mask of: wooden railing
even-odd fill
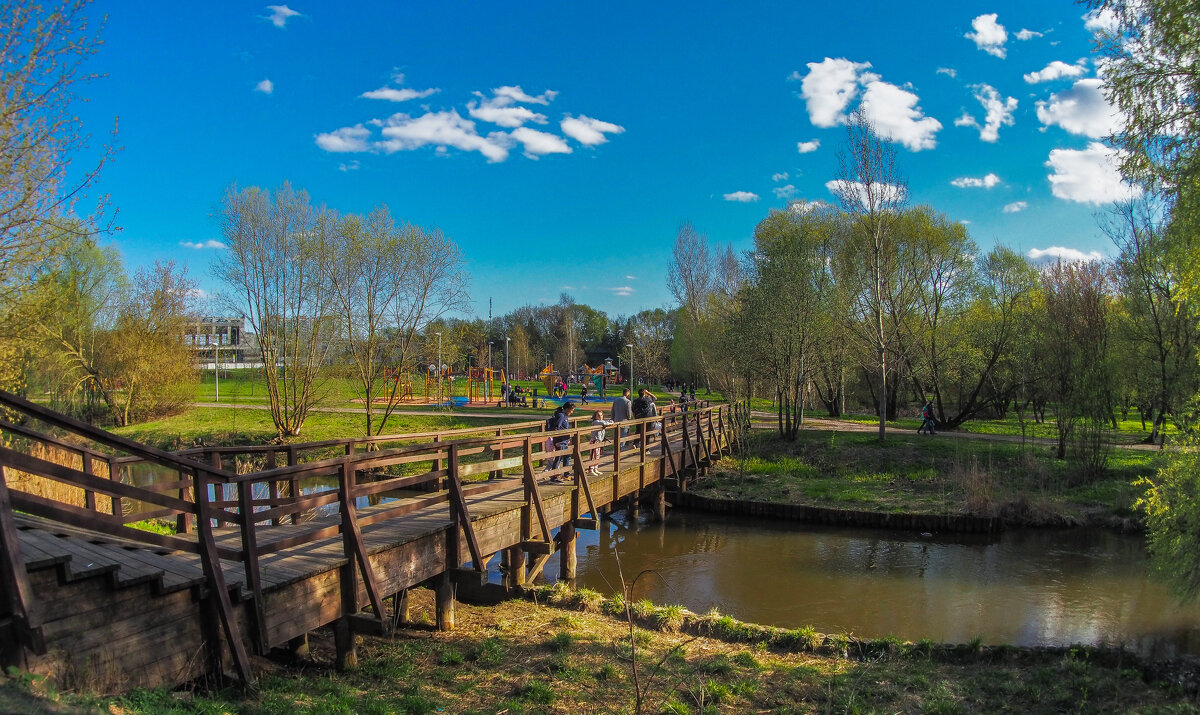
[[[373,612],[384,628],[383,594],[370,565],[362,528],[445,504],[451,525],[446,529],[448,568],[457,569],[464,545],[473,571],[483,573],[485,564],[471,519],[470,502],[493,493],[521,488],[524,501],[520,546],[530,553],[549,554],[555,550],[543,502],[541,478],[565,478],[572,487],[570,524],[594,529],[599,513],[584,464],[616,472],[662,457],[672,473],[679,473],[682,454],[695,466],[720,456],[749,424],[746,405],[698,405],[608,427],[603,442],[593,442],[587,416],[573,419],[569,429],[547,433],[544,420],[488,427],[282,445],[195,448],[174,452],[162,451],[101,430],[2,391],[0,405],[92,444],[82,446],[12,422],[0,422],[0,433],[81,459],[81,470],[31,455],[12,446],[0,446],[0,533],[5,542],[0,557],[6,608],[22,641],[37,649],[39,622],[16,547],[13,510],[66,523],[146,545],[198,554],[240,677],[249,681],[249,662],[234,617],[221,560],[242,563],[246,588],[254,594],[254,643],[260,651],[268,648],[260,560],[341,535],[346,564],[342,586],[344,611],[358,612],[356,576],[361,576]],[[7,468],[84,490],[82,507],[4,487]],[[128,485],[129,471],[138,464],[152,464],[178,477],[149,486]],[[166,536],[127,526],[142,519],[174,519],[178,533]],[[240,475],[226,464],[239,458],[261,460],[264,468]],[[266,540],[264,528],[286,523],[303,527]],[[240,538],[217,545],[215,534],[225,525],[236,529]],[[97,510],[96,494],[112,498],[111,514]],[[335,510],[339,519],[312,518],[320,509]]]

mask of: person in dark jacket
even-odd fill
[[[557,431],[569,429],[570,425],[569,418],[575,408],[575,403],[567,402],[556,410],[548,422],[548,431]],[[554,438],[553,446],[556,452],[569,447],[571,440],[570,435],[561,435]],[[553,469],[563,466],[570,466],[572,462],[569,455],[552,458],[549,469]],[[556,476],[551,479],[552,482],[565,482],[570,480],[564,476]]]

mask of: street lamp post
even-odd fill
[[[634,363],[633,344],[626,344],[626,347],[630,349],[630,388],[631,392],[635,389],[634,380]]]
[[[442,371],[441,350],[442,342],[441,340],[442,332],[436,332],[438,339],[437,372],[438,371],[437,383],[438,393],[438,403],[439,409],[441,408],[442,398]]]
[[[512,380],[509,370],[509,344],[511,340],[510,336],[505,336],[505,380]]]
[[[490,400],[492,383],[491,366],[491,356],[493,341],[488,341],[488,352],[487,367],[485,389],[488,398]]]

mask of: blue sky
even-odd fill
[[[1111,253],[1094,219],[1112,200],[1126,195],[1100,142],[1116,119],[1101,95],[1083,6],[1065,2],[859,4],[749,3],[341,3],[289,0],[289,4],[96,2],[92,12],[107,15],[103,46],[88,68],[108,75],[88,87],[81,113],[97,141],[119,116],[119,153],[94,188],[119,209],[112,241],[132,267],[170,258],[184,263],[208,293],[220,288],[208,273],[221,238],[213,213],[226,186],[293,184],[342,212],[365,212],[382,202],[404,221],[441,227],[468,255],[476,314],[486,317],[491,296],[497,315],[524,303],[555,302],[562,291],[616,316],[670,303],[665,279],[677,226],[687,220],[713,241],[747,250],[757,221],[790,199],[835,200],[825,184],[836,178],[844,115],[861,104],[895,144],[912,203],[926,203],[966,225],[981,247],[1003,243],[1023,252]]]

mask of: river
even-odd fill
[[[928,638],[938,642],[968,642],[979,637],[984,644],[1044,645],[1121,644],[1145,656],[1200,654],[1200,606],[1178,606],[1163,585],[1149,578],[1143,538],[1099,529],[1017,529],[990,536],[830,528],[674,510],[663,525],[642,520],[636,529],[603,522],[599,532],[581,531],[577,585],[610,594],[620,589],[617,559],[627,578],[644,570],[653,571],[639,580],[634,596],[663,604],[679,603],[700,614],[714,608],[744,621],[787,627],[811,626],[820,632],[841,632],[863,637],[895,636],[912,641]],[[555,580],[558,558],[549,560],[545,577]]]

